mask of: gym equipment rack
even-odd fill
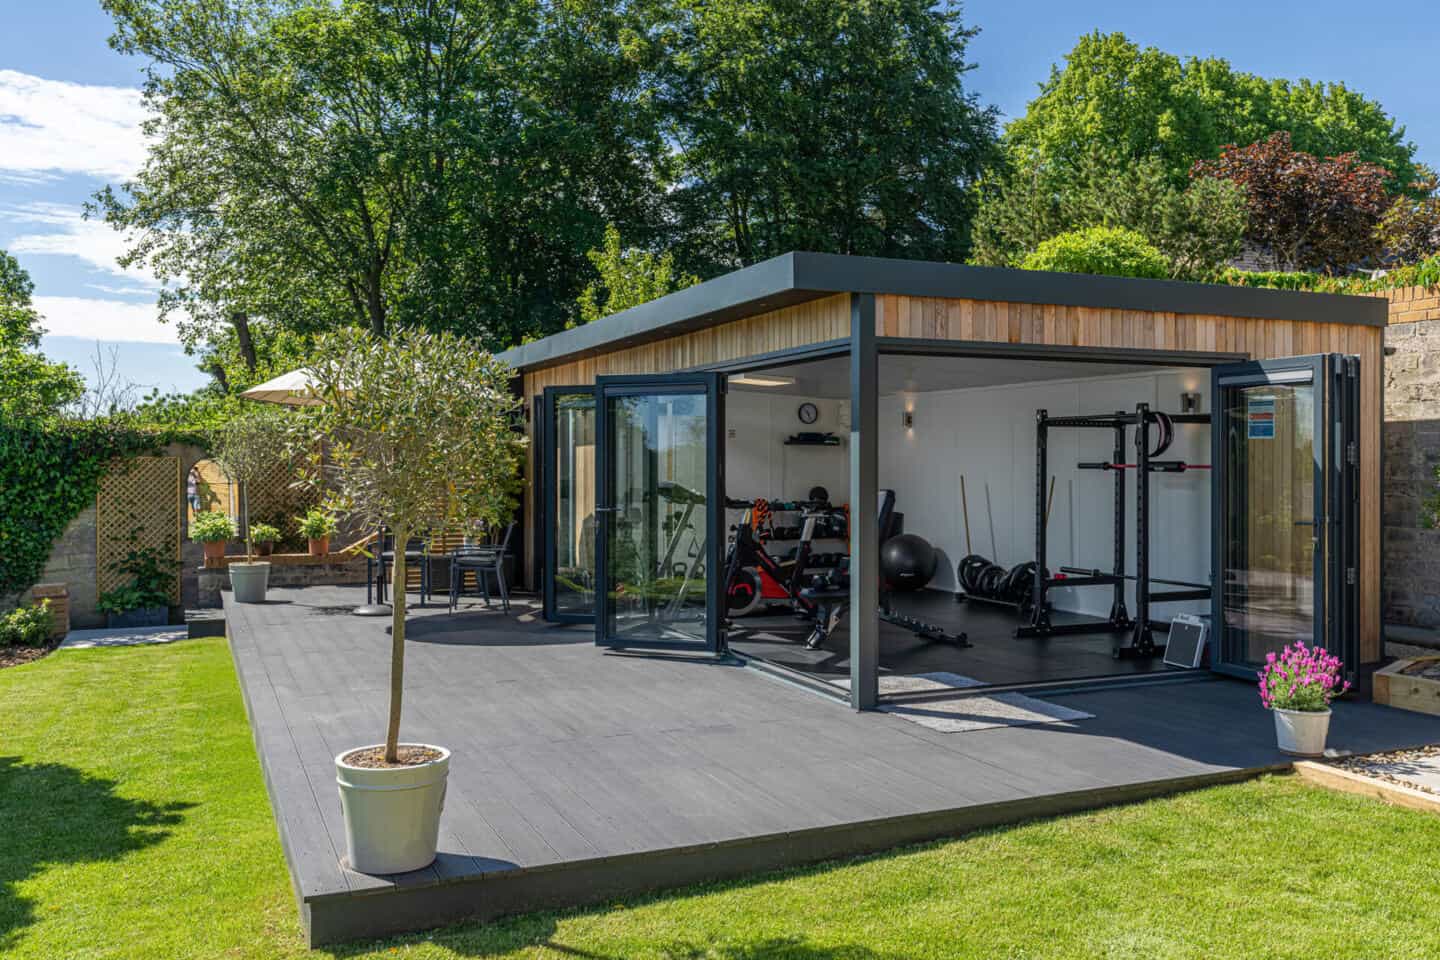
[[[1131,637],[1128,645],[1117,644],[1112,652],[1116,658],[1156,656],[1163,653],[1164,647],[1155,643],[1150,612],[1152,603],[1207,599],[1211,596],[1210,586],[1150,577],[1149,524],[1150,473],[1183,471],[1208,467],[1155,459],[1170,445],[1171,424],[1210,424],[1210,414],[1163,414],[1140,402],[1133,413],[1118,411],[1110,415],[1050,417],[1045,409],[1037,409],[1036,507],[1036,567],[1029,623],[1015,629],[1016,638],[1126,631]],[[1097,569],[1061,568],[1059,576],[1049,576],[1047,561],[1048,543],[1044,493],[1048,469],[1048,431],[1053,428],[1109,429],[1114,437],[1112,461],[1077,463],[1078,468],[1104,470],[1114,473],[1114,523],[1112,572],[1106,573]],[[1050,588],[1081,586],[1111,586],[1114,596],[1106,619],[1062,624],[1052,623],[1047,595]],[[1125,572],[1126,469],[1136,470],[1136,574],[1132,577]],[[1136,427],[1135,462],[1126,462],[1127,428]],[[1134,581],[1136,616],[1130,616],[1126,603],[1126,583]],[[1154,451],[1150,449],[1149,427],[1154,424],[1160,425],[1161,438]],[[1182,590],[1151,592],[1151,582],[1186,587]]]

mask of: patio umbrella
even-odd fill
[[[297,369],[280,375],[265,382],[245,390],[240,394],[244,398],[261,402],[276,403],[294,406],[303,406],[318,405],[321,401],[312,395],[312,385],[307,372],[303,369]]]

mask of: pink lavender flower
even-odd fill
[[[1340,660],[1320,647],[1307,647],[1303,641],[1297,641],[1292,645],[1287,645],[1279,653],[1267,652],[1264,669],[1257,674],[1260,696],[1263,707],[1307,711],[1324,711],[1334,698],[1348,691],[1350,684],[1343,679],[1343,666]]]

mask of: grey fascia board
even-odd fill
[[[612,315],[506,351],[497,356],[517,369],[540,367],[581,356],[614,350],[629,345],[647,342],[722,321],[731,315],[742,316],[784,305],[780,301],[795,302],[808,297],[793,297],[795,253],[775,257]]]
[[[1165,280],[1140,279],[813,253],[796,253],[795,286],[806,289],[932,297],[948,297],[1041,304],[1241,317],[1310,322],[1325,322],[1386,326],[1388,309],[1384,298],[1255,288]]]
[[[1165,280],[1151,280],[971,266],[959,264],[801,252],[793,252],[744,268],[650,302],[500,353],[499,358],[518,370],[533,369],[653,341],[749,315],[839,293],[864,293],[954,298],[1293,321],[1343,323],[1384,327],[1389,312],[1384,298],[1252,288]]]

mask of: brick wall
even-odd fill
[[[1384,294],[1390,304],[1385,356],[1383,518],[1384,619],[1388,622],[1440,628],[1440,530],[1429,529],[1423,524],[1421,504],[1436,487],[1435,471],[1440,462],[1440,289],[1412,287],[1393,290]]]

